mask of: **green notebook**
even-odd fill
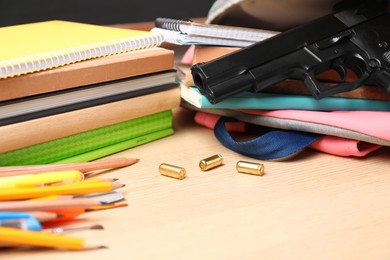
[[[95,159],[157,139],[173,133],[172,126],[172,110],[168,110],[161,112],[122,122],[57,139],[27,147],[0,154],[0,166],[43,164],[69,161],[87,161]]]
[[[64,163],[85,162],[90,161],[106,156],[137,146],[168,136],[174,133],[174,131],[172,127],[165,129],[148,134],[141,136],[115,144],[98,149],[78,155],[61,160],[52,163]]]

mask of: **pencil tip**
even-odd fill
[[[84,249],[86,250],[101,249],[108,249],[108,246],[102,245],[96,245],[84,244]]]
[[[91,226],[90,229],[97,230],[103,230],[104,228],[102,225],[98,224]]]
[[[136,163],[140,161],[140,159],[136,158],[132,158],[131,161],[132,164]]]
[[[112,180],[114,181],[118,181],[120,179],[118,178],[113,178]]]

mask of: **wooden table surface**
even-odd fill
[[[364,158],[343,158],[308,150],[292,160],[281,162],[264,162],[266,173],[262,177],[236,173],[235,165],[238,160],[252,160],[228,150],[219,144],[211,130],[196,125],[193,121],[193,112],[177,108],[174,118],[175,135],[110,156],[112,157],[134,157],[142,160],[134,165],[106,173],[101,176],[118,178],[127,186],[121,189],[126,193],[127,207],[87,213],[68,226],[85,226],[91,224],[102,224],[105,230],[91,230],[68,233],[73,236],[84,237],[90,243],[107,245],[108,249],[81,251],[67,251],[44,249],[13,249],[0,251],[0,259],[26,259],[30,260],[61,259],[83,260],[88,259],[277,259],[390,259],[390,173],[388,166],[390,159],[390,148],[383,148]],[[158,171],[158,165],[164,162],[186,167],[187,176],[183,181],[161,176]],[[224,157],[224,165],[209,172],[202,172],[198,167],[199,160],[217,153]]]

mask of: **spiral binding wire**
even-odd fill
[[[84,60],[126,52],[129,52],[141,49],[156,47],[160,45],[163,42],[164,38],[161,34],[155,34],[148,34],[111,41],[94,44],[89,44],[54,52],[50,52],[42,54],[9,60],[6,60],[0,63],[0,78],[5,78],[48,69],[49,68],[53,68],[73,63]]]
[[[165,29],[179,32],[184,33],[181,29],[180,26],[181,24],[185,24],[191,22],[191,20],[183,20],[168,18],[164,18],[160,17],[155,19],[155,25],[156,27]]]

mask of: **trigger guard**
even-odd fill
[[[304,84],[308,87],[311,92],[312,96],[317,100],[331,95],[343,92],[350,91],[360,86],[363,82],[369,78],[369,74],[368,73],[364,73],[360,79],[354,82],[348,82],[339,84],[335,86],[326,86],[322,85],[316,80],[314,74],[313,76],[311,72],[306,72],[304,75]]]
[[[336,71],[339,75],[342,81],[345,81],[347,77],[347,70],[345,64],[337,62],[333,63],[332,62],[331,69],[332,69]]]

